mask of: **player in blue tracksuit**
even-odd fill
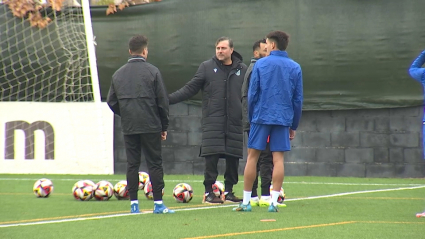
[[[265,149],[268,136],[270,136],[270,149],[273,155],[273,173],[272,177],[273,189],[271,192],[271,201],[268,212],[278,212],[277,199],[279,196],[284,176],[284,151],[290,151],[290,140],[294,138],[301,116],[303,97],[302,73],[300,65],[296,62],[288,57],[286,50],[289,38],[285,32],[279,31],[275,31],[268,34],[266,40],[267,50],[271,55],[258,60],[254,66],[251,76],[248,92],[248,117],[251,124],[248,142],[248,155],[244,173],[244,189],[243,202],[233,211],[251,211],[250,199],[251,199],[252,188],[256,175],[256,165],[261,151]]]
[[[420,55],[414,60],[409,69],[409,73],[411,77],[421,83],[424,89],[425,89],[425,68],[421,68],[423,64],[424,66],[425,60],[425,50],[423,51],[422,51]],[[424,113],[423,120],[423,133],[425,133],[425,115]],[[425,140],[423,140],[423,148],[425,149]],[[423,152],[423,157],[425,160],[425,150]],[[425,90],[424,92],[424,101],[425,99]],[[425,109],[424,107],[424,111],[425,113]]]
[[[423,66],[425,62],[425,50],[423,51],[422,51],[418,57],[414,60],[409,69],[409,73],[412,78],[421,83],[424,89],[424,102],[425,100],[425,68],[422,68],[422,64]],[[425,132],[425,103],[424,105],[424,113],[422,125],[423,125],[423,157],[425,160],[425,138],[424,140]],[[425,217],[425,212],[416,214],[416,217]]]

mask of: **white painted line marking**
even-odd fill
[[[403,188],[399,188],[385,189],[369,190],[352,192],[340,193],[328,195],[316,196],[308,197],[304,198],[288,199],[284,201],[295,201],[306,200],[322,198],[328,198],[342,196],[360,194],[369,193],[384,192],[391,191],[410,190],[414,189],[425,188],[425,185],[420,185],[422,186],[418,186]]]
[[[20,223],[8,224],[0,225],[0,228],[4,228],[20,226],[25,226],[45,224],[60,223],[77,221],[90,220],[119,217],[128,216],[143,215],[152,214],[152,212],[146,212],[139,214],[133,214],[129,213],[125,214],[117,214],[101,216],[85,217],[81,218],[65,219],[51,220],[34,222]],[[298,201],[315,199],[324,198],[328,198],[342,196],[360,194],[371,193],[392,191],[409,190],[425,188],[425,184],[421,186],[409,187],[399,188],[385,189],[371,190],[350,192],[342,193],[327,195],[307,197],[305,198],[286,199],[285,202],[290,201]],[[200,210],[231,207],[234,207],[238,204],[227,204],[225,205],[211,206],[180,209],[176,209],[175,211],[187,211]]]
[[[133,214],[129,213],[127,214],[118,214],[102,216],[87,217],[81,218],[62,219],[56,220],[40,221],[36,222],[20,223],[10,224],[0,225],[0,228],[5,227],[25,226],[34,225],[45,224],[60,223],[78,221],[90,220],[99,219],[110,218],[117,217],[128,216],[139,215],[137,214]]]

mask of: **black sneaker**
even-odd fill
[[[229,192],[226,194],[225,192],[225,201],[233,202],[238,203],[243,201],[243,199],[236,197],[233,192]]]
[[[204,193],[203,203],[216,204],[220,204],[224,203],[223,200],[222,200],[218,197],[212,192],[211,192],[206,195]]]

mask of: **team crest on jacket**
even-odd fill
[[[240,76],[240,71],[239,69],[236,73],[237,76]]]
[[[217,68],[214,68],[214,72],[216,73],[217,72]]]

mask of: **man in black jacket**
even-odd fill
[[[204,184],[205,190],[204,203],[223,203],[223,200],[216,196],[212,191],[212,186],[216,181],[218,174],[217,166],[219,158],[226,158],[225,185],[224,200],[234,202],[242,201],[233,194],[233,187],[238,181],[238,173],[239,159],[242,158],[243,144],[242,114],[241,99],[241,89],[244,77],[247,67],[242,61],[240,54],[233,50],[233,41],[227,37],[220,37],[216,42],[216,55],[211,59],[203,62],[199,67],[194,77],[184,87],[169,95],[169,100],[170,104],[174,104],[190,98],[197,94],[201,89],[202,93],[202,140],[200,156],[205,158]]]
[[[136,35],[129,40],[129,52],[131,56],[127,63],[115,72],[113,76],[107,99],[107,103],[113,112],[121,117],[122,133],[123,131],[127,157],[127,180],[131,203],[131,213],[139,213],[138,198],[138,182],[139,184],[138,172],[141,161],[141,150],[145,155],[150,178],[152,184],[154,200],[154,213],[175,213],[167,208],[162,201],[162,191],[164,187],[163,172],[161,150],[161,140],[166,140],[169,121],[168,115],[169,109],[169,105],[166,91],[159,70],[154,66],[146,62],[148,51],[148,42],[147,38],[141,35]]]

